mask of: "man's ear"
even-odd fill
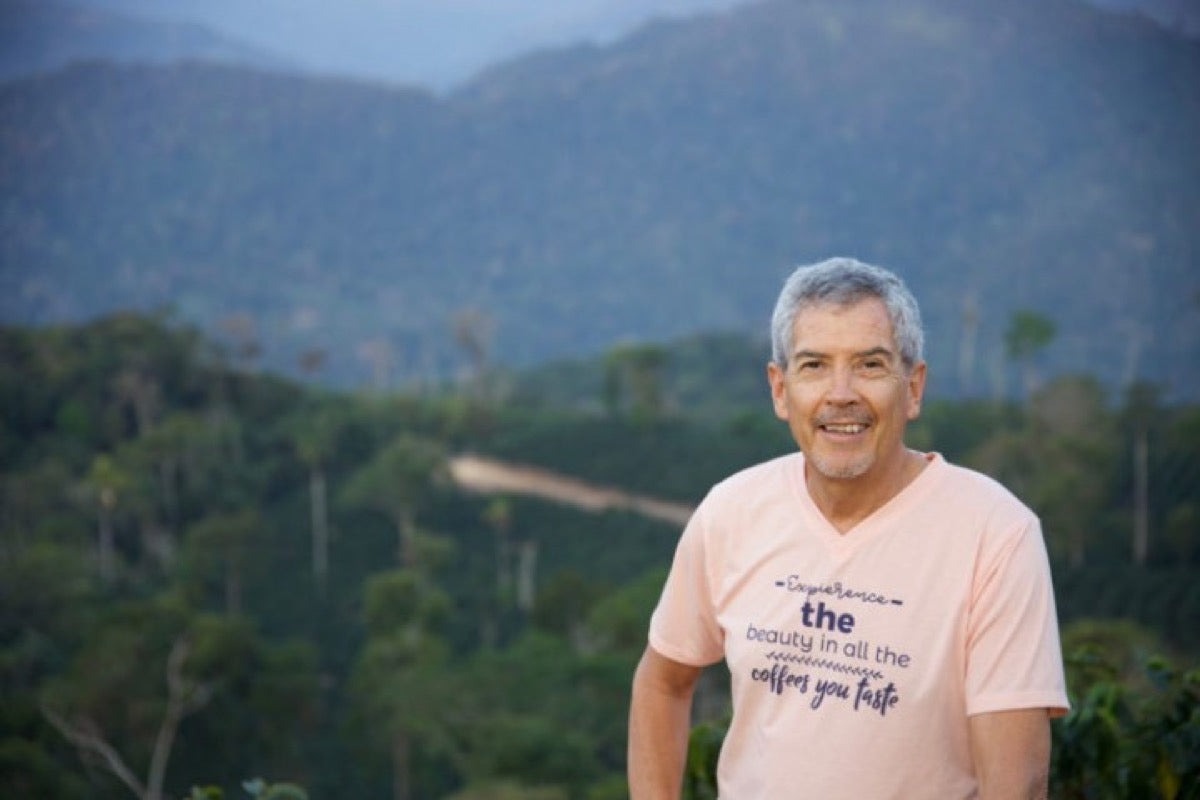
[[[910,421],[919,418],[927,372],[926,362],[920,361],[913,366],[906,379],[906,387],[908,398],[907,416]]]
[[[772,402],[775,413],[778,418],[785,421],[788,419],[788,409],[786,399],[786,375],[785,370],[773,361],[767,364],[766,372],[771,394]]]

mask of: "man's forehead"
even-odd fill
[[[805,306],[798,310],[793,320],[793,343],[796,349],[803,347],[806,341],[817,340],[865,349],[884,348],[890,352],[896,350],[896,345],[892,321],[883,302],[877,298],[867,298],[850,304],[820,303]]]

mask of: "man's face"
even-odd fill
[[[793,326],[793,340],[786,371],[773,363],[767,367],[775,412],[788,426],[812,470],[830,480],[877,479],[884,477],[904,459],[903,434],[908,421],[918,417],[926,367],[920,362],[907,372],[901,360],[885,305],[878,298],[868,298],[848,306],[825,304],[810,307],[798,313]]]

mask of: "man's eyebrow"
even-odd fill
[[[855,353],[855,358],[865,358],[873,356],[883,356],[890,360],[895,357],[895,353],[887,347],[881,346],[877,346]],[[792,358],[796,360],[805,359],[825,359],[830,356],[823,352],[805,349],[801,349],[792,354]]]
[[[795,360],[808,359],[824,359],[829,356],[825,353],[805,349],[801,349],[792,354],[792,358]]]

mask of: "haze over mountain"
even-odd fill
[[[163,20],[138,16],[63,0],[0,0],[0,80],[26,76],[56,70],[74,62],[90,60],[117,60],[126,62],[169,63],[184,59],[195,59],[281,70],[297,70],[294,63],[185,19]]]
[[[53,31],[43,26],[23,39],[42,48],[28,63],[41,67],[49,57],[62,67],[83,40],[86,54],[126,61],[142,59],[149,50],[157,62],[166,53],[242,63],[254,53],[273,53],[288,59],[292,69],[444,90],[460,85],[486,67],[535,50],[585,44],[608,44],[654,19],[680,18],[747,5],[755,0],[573,0],[567,4],[531,0],[342,0],[336,3],[316,0],[49,0],[4,0],[0,5],[4,29],[22,28],[22,9],[42,7],[84,10],[88,23],[80,29],[78,16]],[[1098,6],[1123,13],[1139,13],[1178,33],[1200,37],[1200,4],[1193,0],[1088,0]],[[127,20],[136,19],[141,31],[132,39],[103,21],[106,12],[117,12]],[[193,41],[201,36],[210,40],[205,44]]]
[[[170,56],[240,64],[272,52],[288,58],[287,70],[443,89],[459,84],[493,63],[533,50],[587,42],[610,42],[651,19],[683,16],[730,7],[748,0],[579,0],[569,3],[546,3],[541,0],[349,0],[333,4],[319,0],[122,0],[0,0],[0,31],[7,31],[6,70],[0,77],[27,74],[84,57],[104,57],[118,61],[161,61]]]
[[[1139,18],[1107,14],[1073,0],[801,2],[774,0],[690,20],[661,22],[611,44],[548,51],[499,65],[449,95],[192,63],[164,67],[91,64],[0,86],[0,318],[21,322],[75,319],[108,309],[173,303],[184,317],[217,327],[237,311],[254,318],[272,364],[292,364],[305,348],[329,352],[329,375],[356,381],[385,361],[395,376],[448,371],[463,362],[451,328],[456,319],[490,342],[493,359],[511,364],[600,350],[623,338],[661,339],[714,328],[760,332],[781,278],[795,263],[846,253],[896,267],[911,281],[924,304],[939,387],[978,393],[1013,385],[1001,342],[1013,309],[1034,308],[1059,323],[1044,369],[1092,372],[1117,385],[1139,376],[1162,381],[1176,394],[1200,393],[1200,280],[1196,272],[1200,241],[1200,45]]]

